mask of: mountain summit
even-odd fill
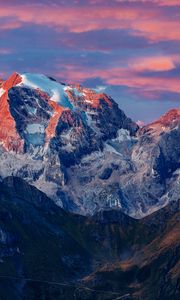
[[[8,176],[15,176],[20,177],[47,194],[57,204],[67,210],[84,214],[95,214],[99,209],[116,208],[135,218],[140,218],[164,206],[173,200],[178,200],[180,193],[179,177],[180,157],[180,148],[179,144],[180,132],[180,109],[172,110],[155,122],[139,129],[138,125],[125,115],[112,98],[94,89],[85,88],[79,85],[68,85],[58,82],[54,79],[40,74],[19,74],[15,73],[7,80],[1,82],[0,97],[0,176],[1,180]]]
[[[102,139],[107,139],[108,136],[115,136],[118,126],[128,129],[134,134],[138,126],[125,116],[123,112],[119,110],[117,104],[109,97],[102,93],[79,86],[66,85],[58,82],[53,79],[40,74],[21,74],[14,73],[8,80],[2,83],[0,91],[1,100],[0,109],[2,117],[1,120],[1,130],[0,137],[4,141],[4,145],[7,150],[14,150],[18,152],[27,152],[30,147],[33,152],[36,147],[41,148],[53,138],[55,137],[60,120],[68,126],[79,128],[79,134],[83,135],[83,131],[91,131],[91,135],[96,134]],[[109,120],[103,120],[107,115]]]

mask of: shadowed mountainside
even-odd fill
[[[117,299],[122,295],[126,295],[123,299],[142,300],[160,300],[179,299],[178,285],[179,271],[179,202],[173,202],[164,208],[141,220],[135,220],[118,210],[110,210],[100,211],[91,218],[70,214],[55,205],[46,195],[22,180],[14,177],[7,177],[0,185],[0,290],[1,300],[45,300],[67,300],[71,299],[92,300],[108,300]],[[66,285],[57,285],[61,283]]]

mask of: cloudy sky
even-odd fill
[[[37,1],[15,0],[0,0],[0,77],[5,79],[13,72],[34,72],[43,73],[54,77],[61,81],[71,83],[79,83],[91,87],[99,87],[114,98],[125,112],[135,120],[150,122],[158,117],[169,109],[180,106],[180,0],[67,0],[41,0]]]

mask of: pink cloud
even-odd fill
[[[180,40],[179,20],[173,20],[175,21],[163,19],[153,19],[145,20],[139,19],[141,20],[136,21],[133,26],[134,31],[133,34],[139,36],[137,35],[143,36],[148,39],[150,40],[148,41],[154,42],[166,40],[171,40],[169,41],[176,40]]]
[[[158,5],[172,6],[180,6],[180,1],[178,0],[154,0],[154,2],[160,4]]]
[[[114,0],[118,3],[128,3],[126,2],[133,3],[144,3],[153,4],[153,3],[158,5],[167,6],[180,6],[180,4],[179,0]],[[100,2],[102,3],[103,0],[100,0],[96,2]],[[93,1],[95,2],[97,1]]]
[[[171,70],[175,68],[175,65],[171,57],[161,56],[156,56],[154,57],[149,57],[139,58],[135,59],[129,63],[129,67],[137,71],[166,71]]]
[[[180,93],[180,87],[179,83],[180,79],[179,78],[158,76],[154,77],[150,77],[142,75],[134,70],[120,67],[106,69],[104,70],[87,68],[83,68],[76,65],[67,65],[63,65],[65,70],[63,72],[64,80],[68,82],[72,80],[72,78],[76,78],[76,80],[80,83],[87,79],[100,77],[106,84],[113,85],[123,85],[132,88],[141,89],[142,92],[151,95],[155,92],[171,92]],[[57,72],[56,76],[62,78],[62,73]]]
[[[114,29],[119,28],[120,24],[118,24],[119,21],[132,20],[140,15],[138,10],[123,8],[119,10],[114,8],[104,7],[97,9],[93,7],[85,7],[71,8],[63,7],[31,6],[15,6],[17,7],[3,5],[1,8],[0,13],[0,17],[16,17],[19,22],[39,24],[43,24],[61,29],[62,30],[67,29],[72,32],[83,32],[91,30],[101,29],[105,28]]]
[[[1,25],[1,30],[16,28],[25,24],[28,23],[53,27],[57,30],[66,31],[77,33],[85,32],[94,30],[109,29],[127,29],[132,31],[131,34],[145,36],[149,41],[174,40],[180,40],[179,22],[178,18],[173,19],[167,13],[162,5],[167,5],[168,1],[158,1],[152,1],[158,4],[151,7],[143,5],[139,5],[140,3],[136,1],[130,1],[138,4],[136,5],[123,5],[118,4],[118,6],[105,6],[102,2],[97,7],[92,5],[86,6],[80,6],[72,8],[61,6],[54,6],[22,5],[10,6],[3,4],[0,10],[0,17],[17,19],[15,22],[6,23]],[[177,1],[173,1],[174,5]]]
[[[22,25],[23,24],[19,21],[7,21],[9,22],[4,22],[4,23],[0,25],[0,31],[7,30],[16,29],[21,27]]]
[[[115,76],[111,78],[107,78],[106,80],[108,84],[117,85],[124,85],[133,88],[140,88],[144,90],[145,91],[150,91],[173,92],[180,93],[180,91],[179,78],[175,78],[167,77],[169,78],[160,77],[152,78],[147,76],[143,76],[136,74],[131,74],[131,72],[129,72],[129,76],[116,76],[115,74],[116,70],[114,70],[114,74]]]

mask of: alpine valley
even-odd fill
[[[99,90],[86,88],[79,85],[61,83],[50,77],[44,75],[27,73],[23,74],[14,73],[9,79],[0,81],[0,295],[1,300],[69,300],[78,299],[111,300],[115,299],[144,300],[175,300],[180,298],[179,287],[180,270],[179,261],[180,230],[179,225],[180,181],[180,109],[173,109],[152,123],[141,128],[122,111],[114,100]]]

